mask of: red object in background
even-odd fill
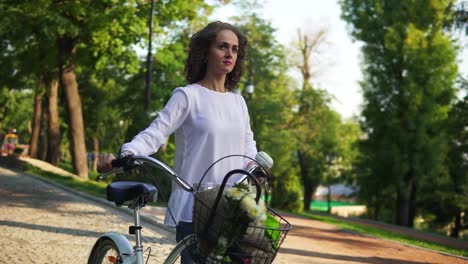
[[[19,143],[18,139],[18,135],[15,134],[16,130],[14,129],[9,129],[9,130],[8,134],[5,135],[2,146],[2,155],[8,155],[13,153],[13,151]]]

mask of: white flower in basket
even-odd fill
[[[245,196],[244,196],[242,200],[240,202],[240,206],[247,214],[253,223],[257,225],[261,225],[265,222],[266,218],[266,208],[264,204],[263,200],[260,199],[258,204],[257,204],[253,195],[249,194]]]
[[[233,188],[229,188],[225,189],[224,194],[226,198],[234,200],[240,200],[248,193],[245,189],[241,188],[231,187]]]
[[[210,263],[231,263],[232,250],[234,249],[236,255],[247,255],[249,256],[262,255],[266,252],[271,252],[274,246],[263,228],[258,228],[264,225],[267,218],[267,209],[263,200],[259,199],[258,204],[255,200],[255,189],[245,184],[241,183],[225,189],[219,206],[223,207],[222,211],[224,212],[223,226],[221,234],[215,247],[207,258]],[[266,263],[272,260],[267,257],[262,262]]]

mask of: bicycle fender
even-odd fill
[[[119,250],[120,253],[122,257],[123,264],[131,264],[135,263],[136,259],[134,254],[133,253],[133,248],[132,246],[126,237],[119,233],[114,232],[110,232],[103,235],[100,237],[102,238],[106,237],[112,240],[115,244]]]

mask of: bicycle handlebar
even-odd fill
[[[137,155],[133,155],[131,156],[120,157],[112,161],[113,170],[100,175],[98,179],[100,180],[104,179],[110,175],[116,173],[130,170],[133,168],[143,164],[143,163],[147,163],[152,166],[161,169],[171,176],[172,180],[180,187],[184,190],[190,192],[194,192],[194,188],[189,184],[177,175],[169,166],[162,162],[156,159],[149,156]],[[240,180],[236,181],[236,183],[242,182],[248,178],[252,178],[249,171],[240,170],[236,170],[237,173],[242,172],[243,175]],[[265,182],[266,189],[268,189],[268,176]],[[258,183],[256,179],[253,180]]]
[[[112,164],[113,170],[109,172],[100,175],[98,179],[104,179],[108,176],[112,174],[120,172],[127,171],[144,163],[146,163],[154,167],[161,169],[171,176],[172,180],[177,184],[184,190],[189,192],[193,192],[194,190],[192,186],[179,177],[177,175],[169,166],[162,162],[154,158],[148,156],[134,155],[132,156],[128,156],[123,158],[119,158],[113,161]]]

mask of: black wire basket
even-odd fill
[[[224,192],[228,178],[233,175],[246,174],[257,189],[255,201],[258,205],[261,193],[259,183],[255,177],[248,172],[243,170],[233,170],[226,175],[221,185],[204,191],[198,191],[194,193],[195,200],[194,204],[193,219],[194,231],[196,242],[191,249],[192,258],[198,263],[272,263],[280,247],[288,232],[292,227],[288,221],[270,208],[267,209],[267,218],[263,225],[256,224],[248,216],[246,212],[239,207],[235,207],[229,206],[230,201],[225,197]]]

